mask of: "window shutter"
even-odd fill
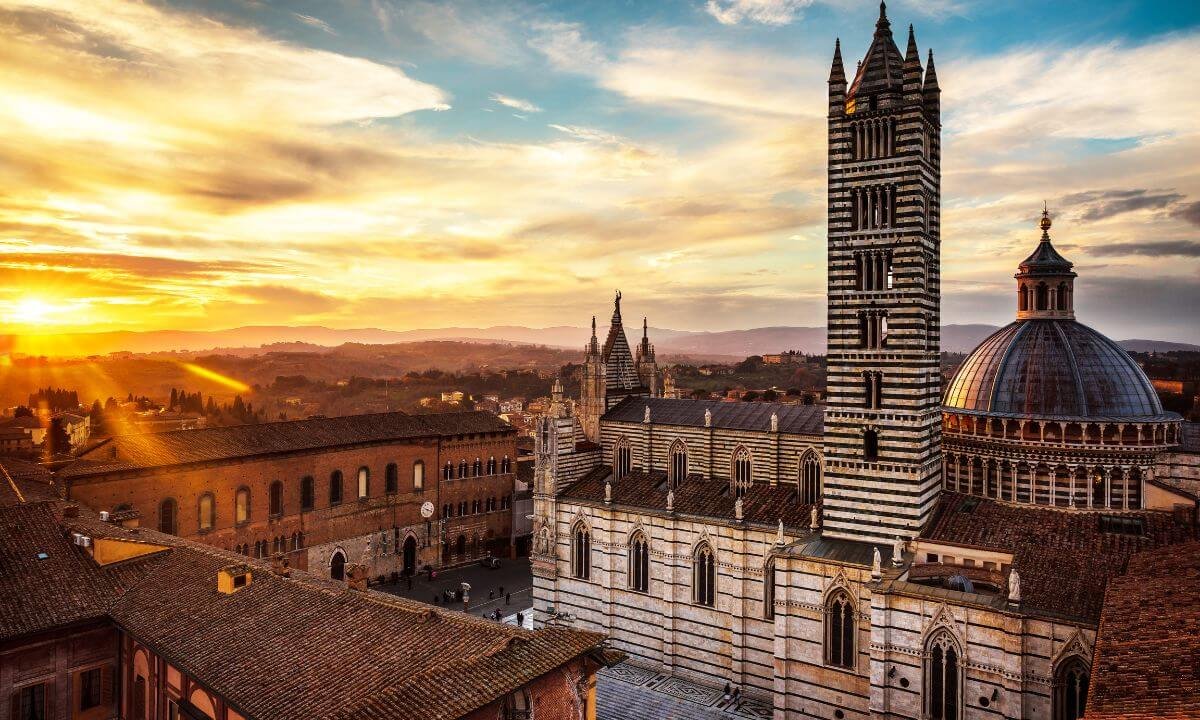
[[[106,665],[101,670],[101,704],[105,706],[110,706],[113,701],[113,669],[111,665]]]

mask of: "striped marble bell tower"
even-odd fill
[[[893,38],[883,3],[872,43],[848,87],[838,43],[829,80],[828,153],[828,396],[824,433],[825,466],[822,525],[825,536],[889,543],[914,537],[930,518],[941,483],[939,336],[940,95],[931,53],[924,69],[910,25],[906,55],[902,57]]]

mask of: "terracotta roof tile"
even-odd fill
[[[951,492],[943,492],[935,517],[921,538],[1012,553],[1014,566],[1021,578],[1022,610],[1035,614],[1066,618],[1094,624],[1098,622],[1105,583],[1112,574],[1120,572],[1133,552],[1186,541],[1195,537],[1196,529],[1188,514],[1148,511],[1115,513],[1072,511],[1013,505]],[[1136,536],[1103,531],[1100,519],[1106,515],[1137,519],[1142,524],[1143,532]]]
[[[65,478],[81,477],[123,470],[188,464],[282,453],[422,437],[443,437],[462,434],[512,432],[511,426],[490,413],[473,411],[423,415],[410,415],[398,412],[300,420],[292,421],[118,436],[89,450],[82,459],[61,470],[58,475]]]
[[[1092,720],[1159,718],[1200,718],[1200,541],[1133,555],[1125,574],[1111,579],[1106,590],[1095,650],[1086,718]]]

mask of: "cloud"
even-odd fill
[[[1065,196],[1059,201],[1066,206],[1080,208],[1079,219],[1085,222],[1096,221],[1139,210],[1158,210],[1174,204],[1184,198],[1181,194],[1168,191],[1149,191],[1145,189],[1123,190],[1088,191]]]
[[[545,20],[536,20],[531,25],[532,35],[527,42],[529,46],[543,55],[555,69],[564,71],[588,74],[593,73],[607,62],[607,58],[600,44],[587,38],[583,26],[579,23]]]
[[[492,101],[504,106],[518,110],[524,113],[537,113],[543,111],[540,107],[528,101],[521,99],[497,93],[492,93],[490,97]]]
[[[1200,242],[1184,240],[1172,241],[1148,241],[1141,242],[1128,242],[1099,245],[1091,249],[1091,254],[1098,256],[1120,256],[1141,255],[1149,257],[1178,256],[1200,258]]]
[[[1172,216],[1191,224],[1200,227],[1200,201],[1195,201],[1178,206],[1172,213]]]
[[[332,35],[337,35],[336,31],[326,22],[316,17],[294,12],[292,14],[296,19],[305,24]]]
[[[745,21],[754,22],[769,25],[786,25],[793,21],[802,9],[811,5],[814,0],[706,0],[705,11],[721,23],[727,25],[735,25]]]

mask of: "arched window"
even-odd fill
[[[281,481],[276,480],[271,483],[269,487],[269,511],[271,516],[281,516],[283,513],[283,485]]]
[[[413,465],[413,492],[423,492],[424,488],[425,465],[422,460],[416,460]]]
[[[512,467],[510,458],[506,454],[501,461],[501,474],[508,474],[512,472]]]
[[[235,524],[241,524],[248,522],[250,518],[250,492],[248,488],[244,487],[238,489],[235,498]]]
[[[315,503],[314,480],[312,476],[304,476],[301,480],[301,488],[300,492],[301,500],[301,511],[312,510]]]
[[[769,620],[774,618],[775,614],[774,605],[775,605],[776,585],[775,558],[771,558],[767,562],[764,568],[763,579],[763,608],[764,618]]]
[[[468,463],[466,459],[461,459],[458,468],[458,478],[464,478],[468,477],[469,467]]]
[[[398,493],[398,466],[394,463],[388,463],[385,468],[385,494],[391,495]]]
[[[506,696],[504,703],[504,712],[502,720],[532,720],[533,716],[532,704],[528,693],[524,689],[519,689]]]
[[[206,493],[200,496],[198,504],[198,527],[201,532],[212,530],[215,524],[215,503],[213,493]]]
[[[331,473],[329,492],[330,505],[337,505],[341,503],[343,499],[343,475],[340,470],[336,470]]]
[[[1053,689],[1053,720],[1078,720],[1083,717],[1086,704],[1089,680],[1089,669],[1080,656],[1072,656],[1061,663],[1055,673]]]
[[[346,557],[340,549],[332,555],[330,566],[330,574],[332,579],[337,580],[344,580],[345,576],[345,569]]]
[[[1029,309],[1028,294],[1028,289],[1026,285],[1020,284],[1018,292],[1019,311],[1026,311]]]
[[[629,548],[629,586],[631,590],[644,593],[648,592],[648,574],[649,560],[648,543],[642,531],[636,531],[631,540]]]
[[[711,607],[715,606],[715,587],[716,577],[714,556],[710,546],[706,543],[701,543],[696,549],[693,556],[693,602],[697,604]]]
[[[686,479],[688,472],[688,458],[686,445],[680,440],[676,440],[672,445],[670,451],[670,475],[669,479],[671,488],[678,488],[681,483]]]
[[[447,461],[443,469],[443,480],[453,480],[453,464],[449,461]]]
[[[1048,289],[1045,283],[1040,283],[1036,286],[1035,295],[1035,308],[1039,311],[1043,311],[1048,309]]]
[[[365,466],[358,468],[357,477],[357,498],[362,499],[369,497],[369,469]]]
[[[159,531],[166,534],[176,534],[177,530],[177,508],[176,501],[172,498],[168,498],[161,501],[159,507]]]
[[[741,498],[752,483],[752,461],[749,451],[743,446],[738,446],[733,454],[731,464],[731,476],[734,495]]]
[[[487,462],[486,471],[488,475],[492,475],[496,474],[497,470],[497,465],[496,460],[494,456],[490,456]]]
[[[864,387],[864,407],[868,409],[879,409],[882,405],[882,373],[875,371],[867,371],[863,373]]]
[[[820,502],[822,491],[821,464],[815,451],[810,448],[803,455],[800,462],[800,504],[815,504]]]
[[[863,456],[865,461],[873,461],[878,459],[879,450],[878,445],[878,432],[873,429],[866,429],[863,435]]]
[[[926,649],[925,672],[925,691],[926,717],[930,720],[958,720],[962,717],[961,710],[961,689],[960,654],[957,643],[947,631],[940,630],[930,637]]]
[[[854,600],[845,590],[838,590],[831,594],[827,600],[825,608],[825,660],[827,665],[852,669],[856,667],[855,645],[856,633],[856,610]]]
[[[590,534],[587,527],[580,522],[574,529],[573,534],[572,573],[575,578],[587,580],[590,578]]]
[[[618,439],[614,449],[614,464],[613,471],[615,479],[619,480],[625,477],[631,471],[631,449],[628,441],[624,436]]]
[[[483,473],[483,467],[482,460],[477,457],[474,461],[472,468],[472,472],[473,476],[481,476]]]

